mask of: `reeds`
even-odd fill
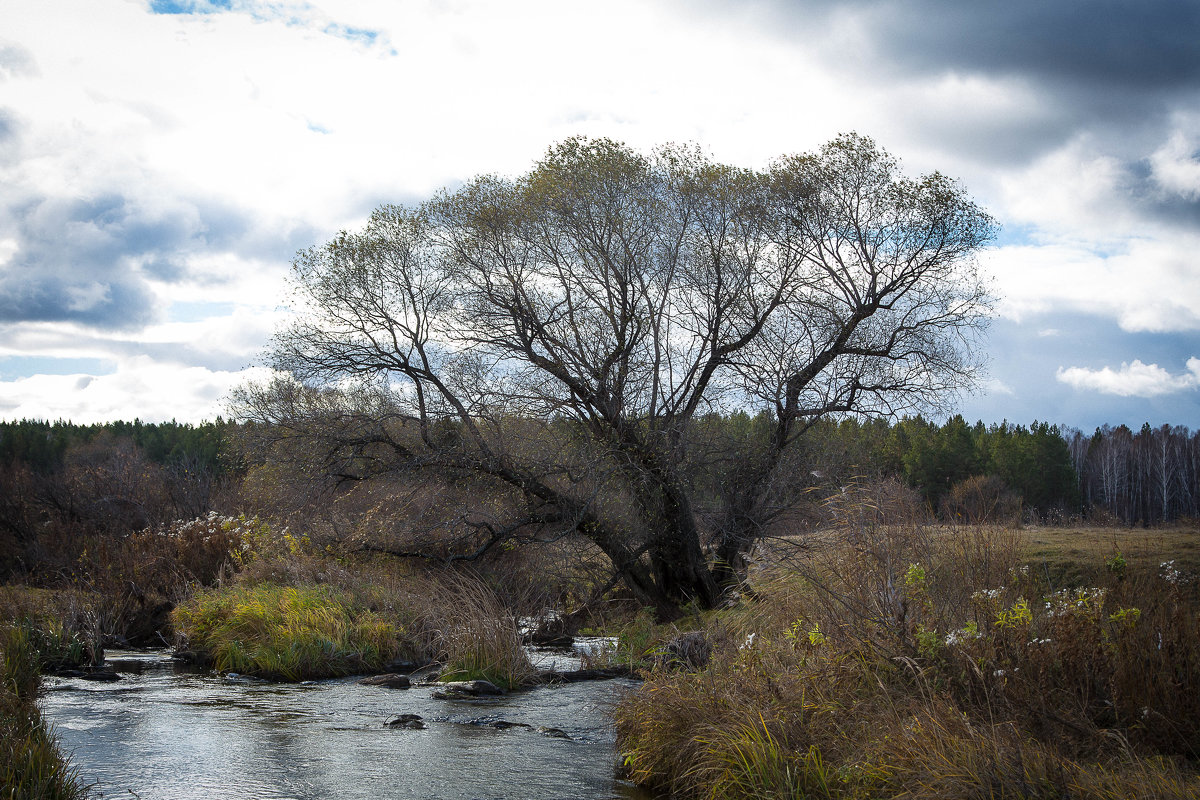
[[[461,577],[448,582],[439,594],[441,599],[435,612],[440,619],[438,644],[445,662],[439,677],[444,681],[484,679],[504,689],[516,688],[531,682],[536,672],[523,646],[517,618],[484,583],[476,579]]]

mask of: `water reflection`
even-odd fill
[[[49,678],[42,708],[85,780],[96,783],[96,797],[185,798],[531,798],[631,798],[643,796],[613,777],[614,735],[604,710],[631,682],[616,681],[548,686],[495,698],[460,701],[433,700],[425,687],[402,690],[363,686],[350,679],[294,684],[234,683],[213,675],[180,670],[164,653],[112,653],[110,660],[123,675],[118,683],[96,684],[74,679]],[[387,729],[382,724],[390,715],[416,713],[425,719],[425,730]],[[499,729],[485,723],[499,720],[530,726]],[[570,739],[540,733],[538,729],[561,729]]]

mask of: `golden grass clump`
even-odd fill
[[[477,579],[459,578],[449,582],[439,593],[441,598],[436,611],[440,622],[439,648],[445,664],[439,676],[443,681],[484,679],[506,690],[528,684],[535,676],[536,672],[522,644],[518,620],[511,609],[505,607],[495,593]]]

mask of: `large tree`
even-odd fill
[[[979,365],[975,339],[991,310],[973,259],[993,234],[993,222],[954,182],[937,173],[914,180],[900,176],[895,160],[868,138],[845,134],[811,154],[784,158],[762,172],[715,163],[695,148],[667,146],[645,156],[611,140],[572,139],[553,147],[529,173],[514,179],[485,175],[416,207],[381,206],[365,227],[299,254],[294,264],[296,321],[276,336],[270,363],[288,377],[239,392],[236,412],[278,452],[315,456],[322,470],[347,481],[408,469],[479,482],[512,498],[505,519],[477,517],[473,555],[514,536],[583,534],[604,552],[630,591],[662,612],[688,600],[711,606],[781,502],[789,446],[815,421],[833,414],[895,414],[943,402],[975,379]],[[762,412],[746,437],[723,446],[700,421],[733,408]],[[721,458],[720,512],[702,517],[697,506],[696,469]]]

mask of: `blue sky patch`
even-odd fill
[[[83,357],[75,358],[62,358],[35,356],[0,356],[0,381],[11,381],[36,375],[71,375],[76,374],[103,375],[116,373],[116,362],[104,359]]]
[[[161,14],[202,14],[219,13],[232,10],[232,0],[150,0],[149,7],[152,13]]]
[[[197,322],[216,317],[222,317],[231,315],[236,307],[233,302],[227,302],[193,301],[195,302],[175,302],[170,305],[167,311],[167,322]]]
[[[324,33],[336,37],[369,45],[375,44],[381,34],[377,31],[332,23],[324,27]]]

